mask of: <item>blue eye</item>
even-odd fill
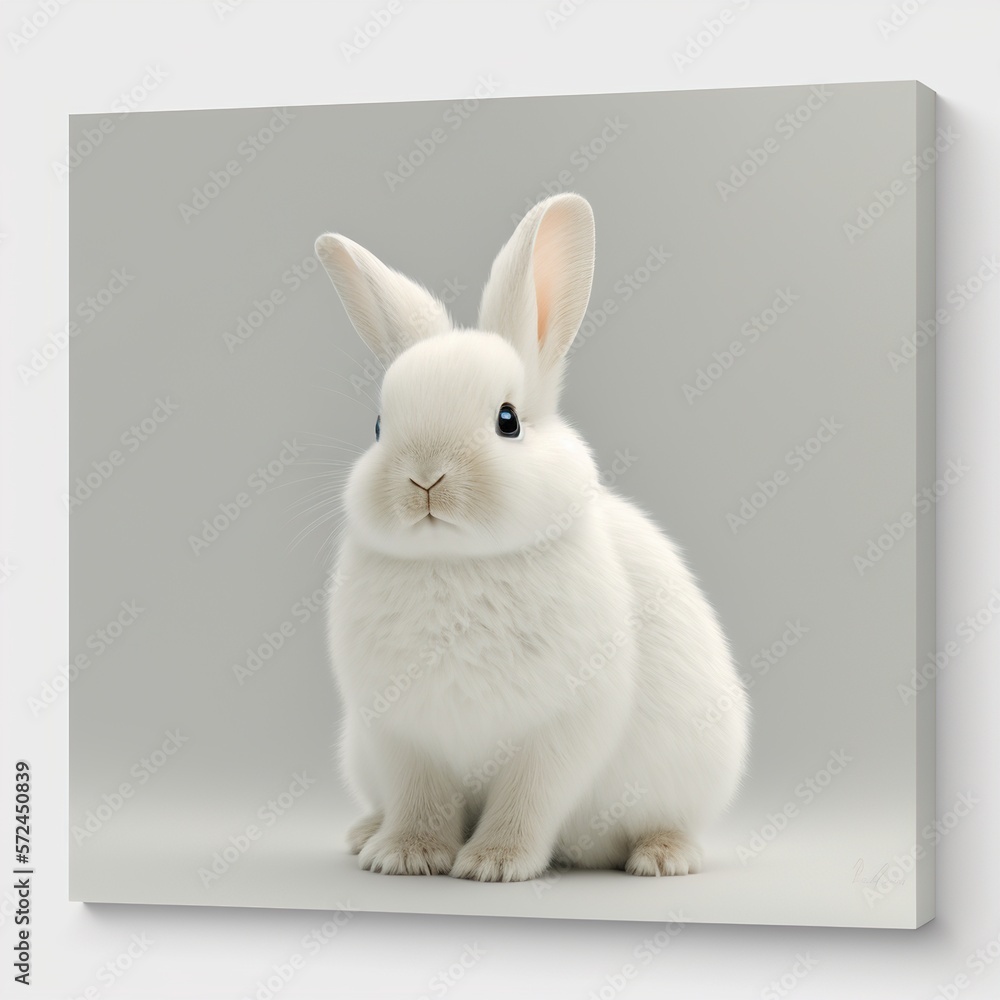
[[[376,418],[375,429],[375,438],[377,442],[380,437],[380,415]]]
[[[520,435],[520,424],[515,410],[512,404],[503,402],[498,413],[496,426],[497,434],[501,436],[515,438]]]

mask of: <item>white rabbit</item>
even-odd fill
[[[556,410],[565,357],[587,309],[594,268],[594,217],[586,199],[568,192],[543,200],[527,213],[496,258],[482,296],[477,329],[454,329],[445,307],[427,291],[338,233],[320,236],[315,248],[360,336],[386,366],[374,441],[351,469],[343,499],[346,523],[327,620],[332,661],[345,708],[341,762],[346,781],[370,812],[348,834],[362,868],[389,874],[446,874],[488,882],[537,878],[553,861],[582,867],[622,869],[637,875],[683,875],[701,866],[695,837],[731,800],[744,768],[750,710],[717,618],[675,547],[640,510],[601,485],[592,452]]]

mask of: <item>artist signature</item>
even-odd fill
[[[873,873],[869,875],[864,875],[864,859],[859,858],[855,864],[853,882],[874,885],[879,883],[884,880],[896,885],[902,885],[905,881],[905,875],[900,876],[896,875],[890,877],[887,873],[890,867],[888,862],[884,864]]]

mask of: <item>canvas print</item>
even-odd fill
[[[71,144],[98,128],[107,139],[70,173],[70,635],[70,894],[75,900],[625,920],[917,928],[934,914],[934,688],[919,666],[934,649],[934,504],[965,471],[935,472],[933,340],[916,336],[934,316],[934,162],[949,136],[935,128],[933,92],[914,82],[510,98],[478,81],[456,101],[138,113],[107,131],[96,114],[71,117]],[[39,692],[37,713],[62,693]]]

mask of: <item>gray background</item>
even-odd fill
[[[915,185],[853,246],[842,229],[927,141],[928,118],[918,121],[915,84],[838,85],[827,103],[725,204],[714,186],[809,95],[808,88],[490,100],[452,132],[444,117],[452,102],[307,108],[250,164],[240,158],[239,143],[270,120],[271,109],[142,114],[107,139],[110,150],[71,175],[71,310],[121,266],[137,277],[71,345],[70,481],[120,446],[119,436],[166,395],[180,407],[70,518],[70,657],[131,598],[148,610],[75,681],[71,691],[70,822],[77,825],[125,780],[136,792],[99,831],[71,849],[71,895],[75,899],[328,907],[348,896],[359,908],[655,919],[680,904],[691,920],[912,926],[919,918],[913,878],[871,909],[852,880],[858,857],[870,873],[918,839],[915,712],[895,694],[933,638],[917,646],[917,542],[912,531],[860,579],[852,560],[933,476],[932,435],[915,447],[917,378],[932,374],[933,348],[894,374],[885,356],[934,307],[918,306],[918,255],[926,288],[934,287],[925,244],[918,246]],[[595,208],[599,246],[591,309],[614,297],[618,314],[574,352],[563,407],[608,468],[620,448],[638,457],[616,485],[651,511],[685,550],[719,611],[745,673],[755,652],[779,639],[789,618],[810,631],[754,688],[754,756],[742,796],[709,841],[711,869],[698,878],[649,883],[614,873],[569,874],[551,889],[371,877],[340,854],[342,829],[354,815],[331,765],[338,706],[325,661],[320,618],[304,623],[259,673],[240,687],[231,667],[324,581],[324,530],[292,544],[311,517],[295,514],[325,462],[350,455],[318,446],[325,434],[367,447],[375,415],[346,382],[366,354],[320,270],[292,293],[281,274],[307,258],[320,231],[339,230],[435,291],[452,279],[467,289],[450,308],[457,323],[472,324],[489,264],[519,215],[564,169]],[[303,769],[319,781],[219,882],[205,890],[196,871]],[[855,760],[754,864],[742,866],[733,852],[816,771],[840,748]],[[828,416],[845,427],[735,538],[724,518]],[[198,558],[187,539],[294,437],[310,448]],[[680,389],[787,286],[800,300],[692,406]],[[247,342],[230,354],[221,335],[278,287],[287,299]],[[382,175],[437,126],[449,135],[425,164],[391,193]],[[232,158],[243,170],[201,214],[185,224],[177,207]],[[175,728],[190,738],[182,750],[141,787],[129,772]],[[643,263],[652,244],[673,256],[628,302],[615,293],[616,282]],[[608,116],[628,126],[584,171],[570,157],[599,135]],[[103,116],[75,116],[70,145]]]

